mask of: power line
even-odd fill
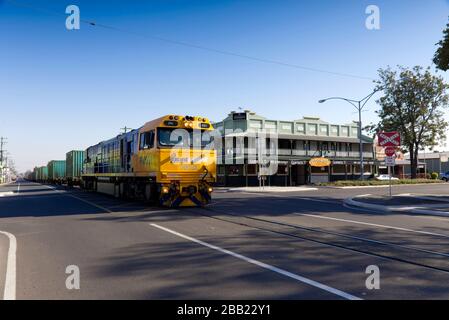
[[[147,39],[156,40],[172,44],[196,49],[215,53],[223,55],[232,56],[268,64],[273,64],[313,72],[323,73],[332,75],[372,81],[376,79],[369,77],[346,73],[332,71],[284,62],[276,60],[261,58],[244,54],[209,47],[200,45],[153,35],[148,35],[104,24],[98,23],[92,20],[80,19],[80,22],[91,26],[115,31]],[[45,9],[28,4],[21,3],[13,0],[4,0],[14,6],[28,8],[37,11],[49,14],[67,17],[65,13],[56,12],[51,10]]]

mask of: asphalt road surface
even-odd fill
[[[388,192],[386,188],[342,189],[321,188],[317,190],[269,194],[217,191],[214,195],[214,203],[205,208],[167,209],[149,206],[139,202],[129,202],[82,190],[19,181],[13,184],[0,186],[0,297],[11,299],[449,299],[449,218],[401,213],[382,213],[343,206],[343,198],[358,194],[380,194]],[[449,194],[449,184],[423,186],[394,186],[394,192],[410,193]],[[379,269],[380,289],[368,289],[366,283],[371,273],[365,273],[368,266]],[[79,289],[73,288],[77,274],[79,269]]]

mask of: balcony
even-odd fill
[[[320,157],[320,156],[332,158],[354,158],[359,159],[360,155],[358,151],[328,151],[312,150],[308,150],[292,149],[294,150],[286,149],[278,149],[278,156],[291,156],[314,157]],[[257,155],[257,149],[253,148],[249,148],[241,149],[238,148],[234,149],[229,149],[227,155],[231,154],[234,150],[236,155],[243,151],[244,151],[245,155],[251,154],[253,155]],[[369,159],[373,158],[373,152],[363,152],[364,158]],[[266,151],[269,153],[269,150]]]
[[[357,151],[330,151],[308,150],[293,150],[290,154],[290,150],[284,149],[279,149],[279,155],[292,155],[299,156],[318,157],[320,156],[332,158],[359,158],[361,154]],[[373,152],[363,152],[364,158],[371,159],[373,158]]]

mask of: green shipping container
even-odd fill
[[[68,152],[66,155],[66,177],[71,180],[79,180],[81,176],[84,160],[84,151],[80,151],[75,150]]]
[[[52,160],[47,164],[48,170],[48,180],[53,181],[51,182],[57,181],[61,181],[65,179],[66,173],[66,161],[64,160]]]
[[[48,167],[46,166],[42,166],[41,169],[41,177],[43,181],[49,180],[48,179]]]
[[[38,167],[36,171],[36,178],[35,176],[36,181],[41,182],[39,181],[44,181],[48,180],[48,168],[45,166],[41,166],[43,167]]]

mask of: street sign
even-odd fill
[[[385,162],[386,166],[395,166],[395,157],[389,156],[388,156],[385,158]]]
[[[396,151],[397,150],[393,147],[385,147],[384,151],[386,156],[391,157],[395,155]]]
[[[378,145],[384,147],[395,147],[400,146],[400,136],[399,132],[395,131],[391,132],[382,132],[378,133]]]

